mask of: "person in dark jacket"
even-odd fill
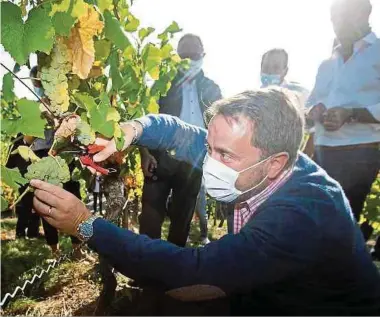
[[[307,156],[299,152],[304,130],[302,114],[282,90],[275,89],[264,89],[256,91],[247,91],[231,98],[214,103],[208,131],[185,123],[176,117],[165,115],[150,115],[130,122],[122,126],[125,137],[125,145],[135,144],[153,149],[176,149],[176,159],[191,162],[195,169],[202,170],[207,193],[219,201],[235,203],[233,234],[229,234],[200,248],[179,247],[168,242],[133,233],[92,215],[79,199],[57,186],[39,181],[30,181],[35,188],[34,207],[45,219],[62,231],[78,236],[97,252],[106,258],[117,271],[131,278],[149,279],[154,287],[177,299],[184,301],[206,301],[191,306],[211,305],[211,300],[223,298],[230,303],[230,308],[218,313],[225,315],[380,315],[380,274],[373,263],[342,187]],[[98,138],[96,144],[106,145],[105,149],[93,157],[95,162],[103,161],[117,151],[115,141]]]
[[[30,192],[28,192],[15,207],[16,211],[17,218],[16,229],[16,238],[36,238],[40,237],[39,231],[40,219],[39,214],[32,214],[32,206],[33,194]],[[18,168],[21,174],[24,175],[27,171],[27,167],[29,163],[17,153],[18,154],[12,154],[7,162],[6,167],[11,168]],[[24,136],[20,134],[17,136],[18,140],[14,144],[15,149],[19,146],[25,145]],[[24,192],[28,185],[25,185],[20,188],[20,193]]]
[[[208,243],[207,232],[207,221],[204,189],[201,185],[201,173],[186,162],[177,162],[168,151],[150,151],[142,148],[141,153],[143,171],[145,176],[142,200],[142,211],[139,218],[140,228],[140,233],[145,234],[152,238],[161,238],[161,227],[165,216],[169,216],[171,222],[169,230],[168,241],[180,246],[185,246],[189,232],[191,220],[193,215],[199,192],[199,202],[197,208],[201,225],[201,238],[204,243]],[[205,54],[201,39],[193,34],[185,34],[180,40],[178,46],[178,53],[182,59],[190,59],[190,67],[179,72],[166,96],[159,99],[160,113],[173,115],[180,118],[186,122],[200,127],[205,128],[203,113],[213,102],[221,98],[220,88],[211,80],[205,76],[201,66]],[[166,203],[171,192],[170,204]]]

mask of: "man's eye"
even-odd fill
[[[208,153],[211,153],[211,150],[209,145],[207,144],[205,144],[206,149]]]
[[[224,161],[230,161],[231,160],[231,156],[227,153],[221,153],[221,156]]]

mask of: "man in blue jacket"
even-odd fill
[[[234,220],[234,232],[201,248],[183,248],[158,239],[154,240],[117,227],[105,220],[94,217],[76,197],[60,188],[40,181],[31,181],[35,189],[34,209],[54,226],[87,242],[91,248],[103,256],[120,272],[131,278],[149,280],[172,296],[184,301],[209,300],[225,296],[231,301],[230,310],[223,313],[237,315],[267,314],[282,315],[368,315],[380,313],[380,276],[372,261],[340,185],[307,157],[298,152],[303,134],[303,117],[283,91],[274,88],[245,92],[234,97],[216,102],[210,109],[209,131],[187,124],[169,115],[150,115],[122,125],[127,146],[134,143],[153,149],[169,149],[177,159],[189,161],[195,169],[202,169],[207,192],[219,201],[235,203]],[[105,150],[93,158],[101,162],[117,150],[114,141],[97,140],[99,144],[106,144]]]

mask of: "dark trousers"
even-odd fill
[[[201,172],[192,168],[189,164],[182,162],[173,162],[171,167],[160,165],[161,161],[157,170],[157,181],[150,178],[145,178],[142,199],[142,211],[139,217],[140,230],[140,234],[145,234],[154,239],[161,239],[161,229],[166,214],[170,218],[170,223],[168,241],[179,246],[185,246],[189,234],[191,221],[194,211],[201,183]],[[167,209],[167,199],[172,189],[172,199]]]
[[[103,196],[102,192],[96,193],[98,192],[93,192],[93,203],[94,213],[95,215],[98,210],[97,209],[98,205],[97,203],[99,198],[99,211],[101,214],[102,210],[102,196]]]
[[[380,167],[380,151],[378,147],[375,146],[371,147],[356,148],[348,147],[331,148],[325,147],[316,147],[314,157],[315,161],[323,168],[324,168],[329,175],[340,183],[349,201],[353,213],[357,221],[359,221],[364,205],[367,196],[370,192],[373,183],[378,175]],[[366,235],[364,231],[362,232]]]
[[[52,226],[44,219],[42,219],[43,229],[44,227],[45,238],[48,245],[54,245],[58,244],[59,239],[58,236],[58,230]],[[63,188],[73,194],[78,198],[80,199],[80,186],[79,182],[69,181],[71,182],[64,183]],[[70,236],[72,244],[80,244],[81,242],[79,239],[73,236]]]
[[[33,197],[33,193],[27,193],[22,199],[16,206],[16,213],[18,218],[16,226],[16,237],[25,237],[26,235],[31,238],[33,237],[37,237],[39,233],[40,218],[37,213],[32,213]]]

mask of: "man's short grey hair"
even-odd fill
[[[292,97],[285,89],[277,88],[267,88],[251,91],[246,91],[230,98],[220,100],[214,103],[205,113],[205,119],[207,123],[216,115],[221,115],[234,118],[241,116],[248,118],[253,124],[252,146],[259,148],[263,152],[262,159],[277,153],[286,152],[289,156],[287,167],[291,165],[296,161],[302,140],[304,131],[304,117],[302,113]]]

